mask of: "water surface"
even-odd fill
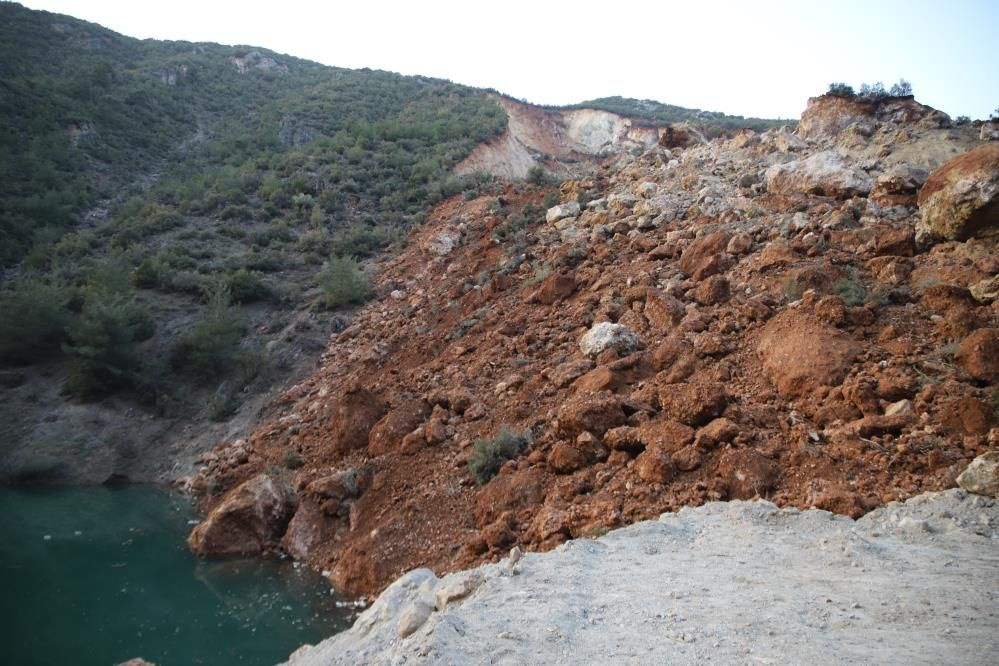
[[[184,541],[194,514],[186,497],[148,486],[25,489],[0,489],[0,515],[3,527],[0,543],[0,663],[15,666],[89,665],[109,666],[137,656],[160,665],[263,665],[281,662],[301,643],[314,643],[347,627],[354,611],[340,607],[327,582],[316,573],[288,562],[249,560],[207,561],[192,557]]]

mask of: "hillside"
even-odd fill
[[[999,143],[981,143],[980,131],[906,97],[861,104],[825,95],[811,100],[795,132],[782,129],[619,155],[592,177],[563,182],[557,206],[534,184],[511,184],[500,194],[440,203],[398,256],[382,264],[377,280],[386,296],[360,309],[348,327],[332,337],[318,369],[274,403],[276,414],[250,437],[224,441],[189,483],[210,513],[189,539],[195,551],[207,555],[283,551],[328,573],[337,590],[370,596],[410,569],[426,566],[439,574],[500,559],[514,546],[535,552],[704,502],[761,497],[784,507],[817,508],[857,517],[889,502],[951,487],[965,465],[997,444],[997,228],[994,203]]]
[[[0,391],[5,392],[0,414],[6,444],[0,454],[0,480],[94,482],[109,478],[164,479],[187,473],[194,454],[251,426],[268,390],[309,369],[330,333],[346,325],[350,309],[372,296],[366,264],[379,251],[400,246],[409,230],[422,224],[429,207],[452,195],[500,191],[495,175],[552,182],[544,169],[561,177],[591,173],[604,153],[626,147],[628,133],[606,134],[631,122],[603,111],[581,124],[576,111],[565,147],[561,126],[543,123],[528,130],[540,146],[511,172],[507,156],[474,163],[483,148],[511,138],[512,112],[498,95],[428,78],[323,66],[259,48],[130,39],[91,23],[0,3],[0,119],[5,127],[0,139],[0,268]],[[653,126],[629,145],[644,148],[659,137]],[[531,119],[548,112],[521,105]]]

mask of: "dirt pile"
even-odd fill
[[[279,415],[247,440],[223,443],[191,482],[209,509],[240,484],[262,472],[285,480],[298,493],[298,507],[284,540],[287,551],[325,571],[346,594],[372,594],[415,566],[442,573],[500,559],[513,546],[535,551],[712,500],[761,497],[785,507],[816,507],[856,517],[886,503],[949,487],[973,458],[999,445],[994,359],[987,358],[999,320],[999,306],[984,285],[999,272],[999,253],[994,235],[920,245],[913,232],[920,217],[914,190],[948,159],[979,145],[973,126],[951,126],[938,113],[893,114],[836,130],[744,132],[733,139],[620,155],[593,177],[563,184],[562,209],[546,222],[539,188],[511,184],[501,195],[443,202],[402,253],[383,263],[378,280],[384,297],[362,309],[330,343],[318,370],[273,405]],[[797,162],[816,186],[767,189],[769,168]],[[839,179],[843,172],[874,187],[822,186],[821,178]],[[839,110],[811,108],[833,127]]]

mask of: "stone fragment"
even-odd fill
[[[720,383],[699,382],[689,383],[667,384],[659,388],[659,400],[664,412],[667,417],[689,426],[698,426],[706,423],[723,412],[728,402],[724,386]]]
[[[957,478],[958,485],[967,492],[999,498],[999,451],[991,451],[976,457]]]
[[[546,214],[546,221],[551,224],[563,219],[578,216],[581,210],[577,201],[570,201],[556,206],[549,209]]]
[[[632,330],[623,325],[607,322],[601,322],[596,324],[580,339],[579,346],[583,354],[589,357],[595,357],[608,348],[614,348],[622,357],[644,348],[644,344]]]
[[[398,634],[400,638],[405,638],[411,635],[423,625],[430,617],[433,607],[423,599],[418,599],[405,608],[401,614],[398,627]]]

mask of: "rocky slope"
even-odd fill
[[[447,200],[400,254],[382,265],[379,280],[386,297],[366,307],[331,342],[315,375],[285,393],[273,407],[279,415],[248,439],[223,442],[189,483],[213,512],[190,540],[200,553],[285,551],[330,573],[331,581],[346,594],[373,594],[413,567],[429,567],[439,574],[502,558],[515,545],[532,552],[709,501],[765,498],[783,507],[816,507],[856,518],[886,503],[949,487],[971,459],[999,444],[996,422],[999,331],[995,202],[996,144],[981,144],[975,126],[952,126],[946,116],[910,99],[890,101],[893,107],[842,108],[836,97],[811,99],[798,132],[774,130],[704,143],[671,136],[639,155],[621,154],[594,177],[564,183],[561,203],[537,221],[542,190],[513,184],[497,199]],[[481,458],[504,425],[512,457],[481,487],[469,472],[469,458]],[[925,207],[924,183],[942,202]],[[929,209],[958,215],[941,225]]]
[[[999,581],[994,573],[999,561],[999,502],[950,490],[878,509],[855,522],[823,511],[780,510],[768,501],[712,503],[627,527],[597,540],[575,540],[547,554],[530,554],[439,578],[427,569],[414,570],[390,586],[349,630],[314,647],[302,647],[290,659],[288,665],[375,664],[574,664],[583,663],[672,664],[734,663],[887,664],[979,664],[999,648],[997,608]]]

